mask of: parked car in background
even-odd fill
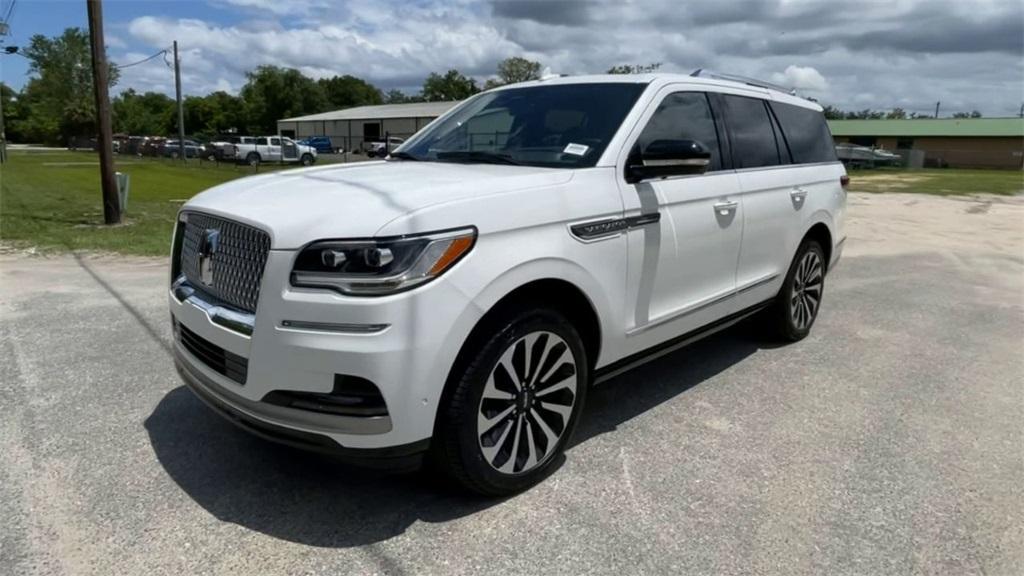
[[[219,138],[209,143],[207,147],[212,160],[223,161],[234,161],[238,159],[237,148],[238,144],[254,144],[257,137],[231,135]]]
[[[264,162],[300,163],[304,165],[311,165],[317,160],[317,150],[310,146],[298,144],[289,138],[277,136],[265,136],[252,139],[252,143],[245,143],[241,142],[235,145],[235,159],[256,166]]]
[[[399,137],[389,137],[386,141],[370,142],[367,147],[367,156],[371,158],[378,157],[384,157],[391,151],[399,147],[404,141],[404,139]]]
[[[190,140],[184,140],[184,152],[186,158],[198,158],[204,155],[204,147],[196,141]],[[167,140],[164,144],[162,153],[163,157],[178,158],[182,155],[182,148],[179,144],[179,140]]]
[[[782,342],[806,338],[822,305],[825,283],[843,251],[847,174],[837,155],[820,105],[753,81],[657,74],[568,77],[516,84],[474,95],[390,154],[389,161],[299,170],[226,182],[187,201],[177,217],[168,290],[175,363],[184,381],[200,398],[246,431],[293,446],[332,452],[365,462],[425,457],[466,489],[502,496],[526,489],[555,471],[580,417],[589,387],[755,315]],[[777,378],[793,374],[780,363]],[[626,378],[619,393],[632,394]]]
[[[338,152],[343,151],[340,149],[335,149],[330,138],[325,136],[314,136],[298,141],[297,144],[313,147],[318,153],[323,154]]]
[[[893,153],[881,148],[876,148],[847,144],[839,144],[834,147],[839,160],[849,167],[854,168],[859,168],[883,166],[897,166],[902,165],[904,160],[900,155]]]

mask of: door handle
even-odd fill
[[[790,193],[791,197],[796,201],[800,201],[804,200],[807,195],[807,191],[801,188],[794,188]]]
[[[738,201],[728,201],[726,202],[718,202],[713,205],[715,213],[719,215],[726,216],[730,214],[735,211],[738,206]]]

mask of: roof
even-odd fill
[[[867,120],[829,120],[828,124],[834,136],[918,137],[1009,137],[1024,138],[1024,118],[945,118],[941,119],[889,119]]]
[[[391,104],[355,107],[305,116],[283,119],[278,122],[313,121],[350,120],[396,118],[435,118],[443,114],[456,105],[459,101],[445,101],[443,102],[425,102],[402,104]]]

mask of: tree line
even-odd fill
[[[936,117],[931,114],[920,114],[916,112],[912,112],[908,113],[905,109],[897,107],[887,111],[883,111],[868,109],[857,111],[845,111],[829,105],[824,107],[824,114],[827,119],[833,120],[854,119],[858,120],[871,119],[933,119]],[[952,115],[952,118],[982,118],[982,112],[974,110],[970,112],[957,112]]]

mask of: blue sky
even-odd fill
[[[484,82],[501,59],[517,54],[540,62],[553,72],[575,74],[602,72],[612,65],[662,62],[662,71],[683,72],[704,68],[759,77],[796,87],[803,94],[846,109],[899,107],[922,113],[932,112],[938,99],[947,113],[977,109],[989,116],[1016,115],[1024,98],[1024,4],[1018,0],[859,0],[853,3],[824,0],[722,0],[682,3],[670,0],[104,0],[108,53],[114,63],[131,63],[179,41],[182,52],[184,92],[201,95],[217,89],[236,93],[245,82],[245,72],[265,63],[293,67],[314,78],[346,73],[362,77],[385,89],[396,88],[415,93],[428,73],[455,68]],[[85,0],[16,0],[9,37],[3,39],[6,45],[24,45],[33,34],[56,35],[68,26],[86,27]],[[126,88],[173,93],[173,75],[160,57],[150,62],[124,70],[115,93]],[[15,88],[25,84],[26,60],[17,56],[1,56],[2,80]],[[0,0],[1,16],[12,0]]]

